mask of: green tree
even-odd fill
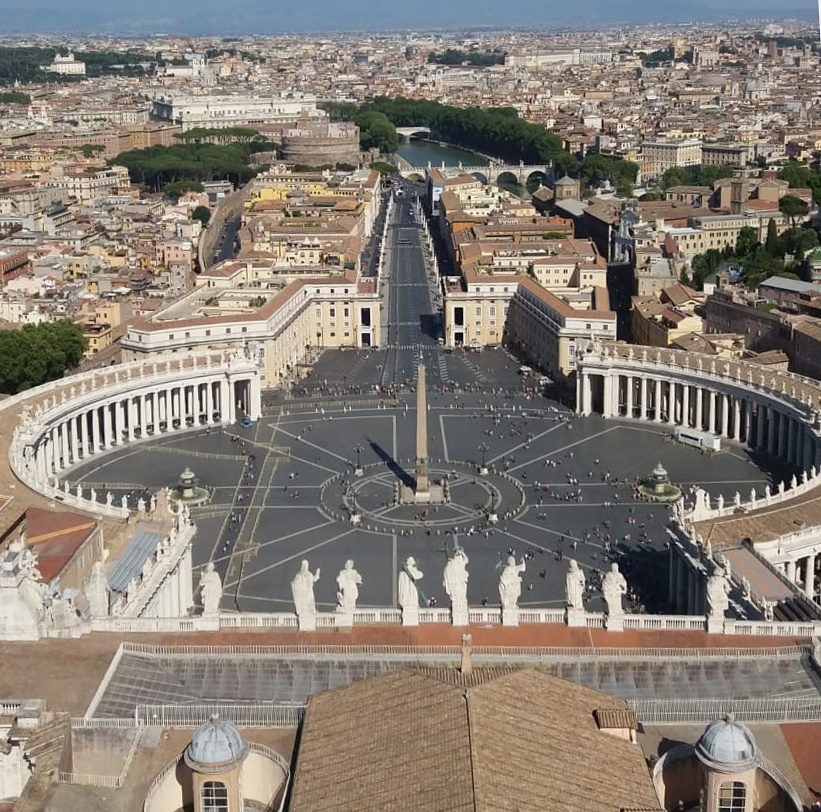
[[[200,205],[195,208],[192,213],[192,219],[201,221],[203,227],[207,226],[211,216],[211,212],[208,207]]]
[[[88,143],[81,145],[78,149],[85,158],[91,158],[100,153],[105,151],[105,147],[101,145]]]
[[[660,185],[665,190],[672,187],[684,185],[687,183],[688,178],[684,168],[678,166],[674,166],[667,169],[662,176]]]
[[[77,366],[82,358],[85,348],[85,340],[82,327],[70,321],[60,321],[34,325],[27,325],[18,331],[0,331],[0,393],[14,394],[62,377],[65,372]]]
[[[205,189],[204,185],[200,181],[186,180],[166,184],[163,188],[163,193],[171,197],[177,198],[189,192],[203,193]]]
[[[378,111],[367,110],[356,115],[355,122],[360,129],[360,144],[365,149],[378,148],[384,153],[393,153],[398,149],[399,140],[396,127],[385,114]]]
[[[740,229],[737,239],[735,250],[735,255],[741,258],[744,258],[752,254],[760,245],[757,232],[754,228],[746,226]]]
[[[390,163],[379,161],[371,163],[370,168],[374,169],[384,176],[398,173],[398,168]]]
[[[768,253],[772,256],[776,256],[778,251],[779,243],[778,231],[774,218],[771,218],[768,223],[765,247]]]
[[[790,220],[792,228],[796,228],[796,219],[806,217],[809,211],[809,207],[805,201],[795,195],[785,194],[779,201],[779,209],[782,214]]]

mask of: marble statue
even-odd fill
[[[728,581],[732,580],[732,568],[731,564],[729,560],[725,555],[721,554],[718,558],[719,565],[723,571],[723,575]]]
[[[507,563],[501,575],[499,583],[499,592],[501,604],[503,610],[514,610],[518,608],[518,600],[521,594],[521,573],[525,572],[526,567],[524,559],[517,565],[515,557],[511,555],[507,558]]]
[[[743,576],[741,579],[742,596],[749,601],[752,597],[752,590],[751,583],[747,577]]]
[[[771,623],[774,619],[774,602],[769,600],[766,598],[761,598],[761,606],[764,620]]]
[[[566,575],[566,604],[568,609],[579,610],[584,610],[583,598],[586,581],[585,576],[575,559],[570,559],[568,571]]]
[[[622,596],[627,593],[627,584],[623,575],[619,570],[618,564],[613,562],[610,571],[606,573],[602,581],[602,593],[607,606],[607,613],[609,617],[617,617],[624,614],[624,610],[622,604]]]
[[[89,607],[90,614],[92,619],[109,617],[109,588],[103,562],[97,561],[92,566],[91,572],[85,588],[85,592]]]
[[[722,572],[718,571],[707,580],[706,593],[708,616],[715,618],[723,619],[729,606],[729,595],[730,587],[727,579]]]
[[[359,589],[363,582],[361,575],[355,570],[353,560],[348,560],[336,579],[338,587],[337,596],[337,612],[347,614],[352,614],[356,609],[356,603],[358,599]]]
[[[403,612],[411,610],[418,611],[419,603],[419,594],[417,584],[423,577],[423,573],[419,570],[413,557],[409,557],[405,562],[399,574],[398,587],[398,598],[399,604]]]
[[[199,585],[203,607],[203,616],[213,617],[219,614],[219,609],[223,591],[222,583],[219,575],[215,568],[213,561],[209,561],[206,566],[201,575]]]
[[[452,556],[448,560],[444,570],[443,585],[447,594],[451,601],[453,624],[459,626],[468,625],[468,606],[467,593],[468,573],[466,567],[469,560],[463,548],[457,546]]]
[[[111,507],[113,504],[114,494],[110,491],[109,490],[106,494],[106,506]]]
[[[314,593],[314,584],[320,579],[320,571],[318,567],[315,573],[310,573],[308,560],[302,560],[300,569],[291,582],[291,589],[296,612],[300,622],[300,628],[308,628],[303,623],[311,624],[312,620],[315,629],[316,607]]]

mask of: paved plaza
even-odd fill
[[[439,506],[393,506],[394,482],[412,481],[415,455],[415,395],[410,389],[383,396],[374,393],[385,351],[326,353],[301,386],[308,394],[269,402],[266,416],[249,428],[203,429],[133,445],[76,468],[70,482],[118,494],[175,486],[183,469],[189,465],[213,494],[210,504],[192,511],[199,529],[194,552],[195,567],[213,559],[225,582],[223,609],[251,612],[293,611],[290,582],[304,557],[322,573],[315,589],[318,609],[332,612],[336,603],[336,575],[350,557],[363,578],[359,606],[396,607],[398,568],[412,555],[425,575],[419,589],[424,602],[447,606],[441,575],[454,543],[464,547],[470,560],[469,603],[497,605],[500,564],[510,553],[527,561],[520,606],[563,607],[567,558],[576,558],[588,575],[590,611],[602,610],[597,575],[617,559],[635,592],[634,603],[656,612],[666,609],[668,508],[635,499],[633,483],[661,461],[685,493],[696,483],[728,499],[772,480],[743,449],[729,445],[715,457],[672,443],[669,428],[650,423],[605,421],[597,417],[577,418],[557,402],[532,392],[516,372],[517,364],[501,350],[444,354],[446,376],[437,377],[428,388],[429,459],[433,478],[450,478],[452,503]],[[488,525],[489,509],[497,509],[499,524]],[[362,517],[359,527],[351,525],[350,515],[355,509]],[[486,477],[478,474],[483,455],[490,471]],[[354,474],[357,462],[364,468],[361,478]]]

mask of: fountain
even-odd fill
[[[654,468],[647,478],[639,485],[639,491],[645,496],[652,500],[662,502],[673,502],[677,500],[681,497],[681,489],[671,483],[667,472],[660,462]]]
[[[185,505],[188,507],[198,506],[206,503],[210,497],[208,490],[197,485],[198,479],[194,472],[188,466],[180,475],[179,483],[170,495],[171,504],[176,506]]]

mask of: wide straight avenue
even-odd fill
[[[388,388],[393,384],[400,385],[414,380],[418,363],[424,363],[428,372],[428,379],[434,387],[449,380],[443,349],[436,343],[441,331],[441,318],[435,303],[436,292],[435,281],[430,274],[430,263],[423,243],[419,210],[412,196],[395,197],[396,204],[388,228],[388,239],[385,252],[386,283],[383,310],[383,335],[387,335],[387,351],[382,372],[381,387]]]

